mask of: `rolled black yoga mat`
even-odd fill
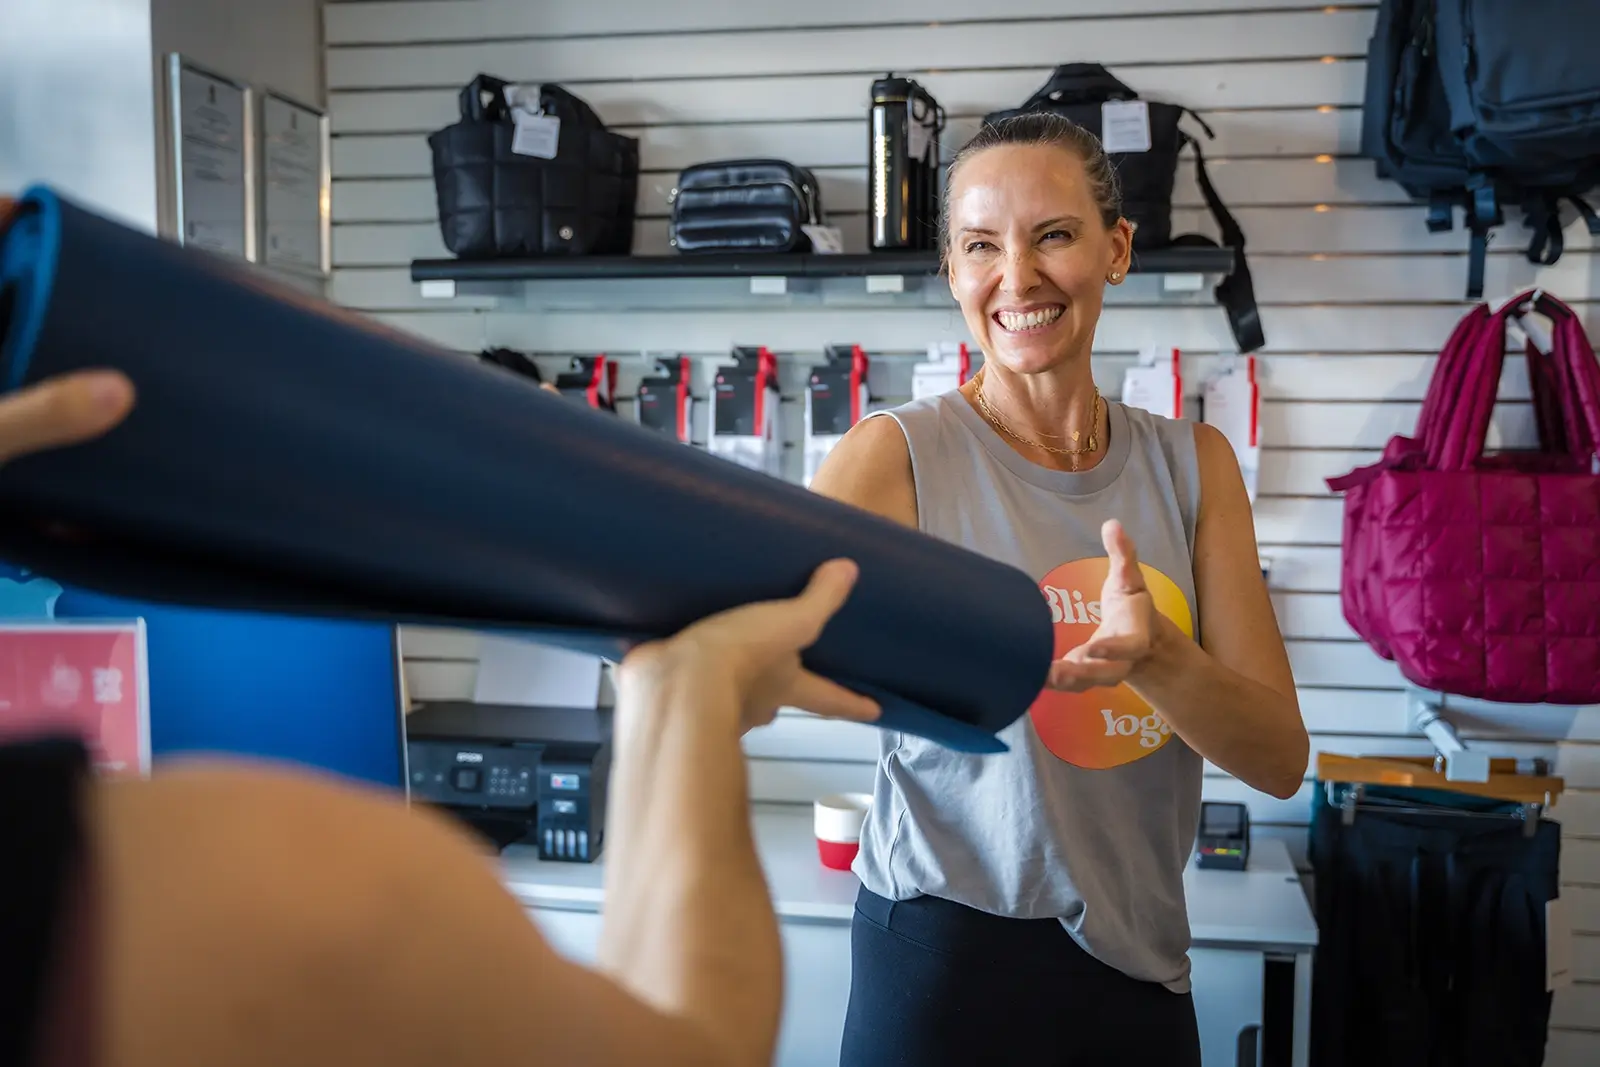
[[[96,442],[19,459],[0,468],[0,556],[63,581],[137,599],[201,606],[463,626],[509,632],[615,659],[637,641],[664,636],[723,608],[798,593],[818,564],[841,555],[857,560],[862,573],[852,598],[805,657],[810,667],[883,702],[882,724],[969,751],[1004,751],[995,734],[1024,714],[1045,682],[1054,645],[1050,612],[1034,581],[1021,571],[541,391],[534,383],[263,280],[242,266],[138,232],[87,211],[43,188],[26,195],[0,240],[0,388],[10,390],[69,370],[111,365],[132,377],[139,401],[126,422]]]

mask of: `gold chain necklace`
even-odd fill
[[[1011,428],[989,405],[983,388],[987,365],[981,367],[974,381],[975,393],[980,407],[986,418],[998,428],[1021,443],[1056,454],[1073,457],[1073,468],[1077,467],[1077,456],[1094,453],[1099,450],[1098,425],[1102,399],[1097,387],[1094,388],[1094,397],[1091,410],[1091,426],[1086,444],[1080,447],[1062,448],[1024,437]],[[1081,431],[1073,431],[1069,436],[1075,444],[1081,437]]]

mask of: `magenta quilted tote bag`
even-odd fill
[[[1327,481],[1331,490],[1345,494],[1341,598],[1344,615],[1358,635],[1418,686],[1455,695],[1515,703],[1600,704],[1600,396],[1600,366],[1576,314],[1546,294],[1526,293],[1494,312],[1479,305],[1460,322],[1440,355],[1413,437],[1392,437],[1379,462]],[[1550,353],[1527,345],[1532,415],[1541,445],[1537,451],[1484,454],[1504,357],[1507,318],[1530,305],[1555,323]]]

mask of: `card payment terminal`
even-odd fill
[[[1231,802],[1202,802],[1197,850],[1198,866],[1204,869],[1245,870],[1248,862],[1250,821],[1248,808],[1244,804]]]

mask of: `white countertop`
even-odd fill
[[[1315,946],[1318,937],[1315,922],[1284,843],[1275,839],[1254,840],[1247,872],[1201,870],[1191,862],[1184,875],[1193,942],[1197,946],[1271,946],[1291,948]],[[752,808],[757,847],[779,917],[786,919],[849,923],[859,887],[855,874],[823,868],[818,858],[809,806],[756,805]],[[534,848],[513,845],[502,854],[502,869],[507,887],[524,906],[598,911],[603,901],[603,859],[587,864],[540,861]]]

